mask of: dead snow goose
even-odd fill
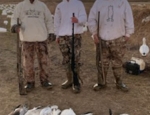
[[[142,56],[146,56],[149,52],[149,48],[146,44],[146,38],[144,36],[143,41],[143,43],[140,47],[139,52],[140,52]]]
[[[9,115],[23,115],[28,111],[28,107],[26,105],[22,106],[20,105],[16,107],[15,110],[8,114]]]
[[[39,107],[34,107],[34,108],[27,111],[24,115],[40,115],[40,113],[41,109],[42,111],[41,106],[37,106]]]
[[[70,108],[68,109],[66,109],[62,111],[60,115],[76,115],[72,109]]]
[[[51,106],[48,106],[44,108],[40,111],[40,115],[59,115],[61,111],[59,110],[57,105],[52,105],[54,106],[49,107]]]
[[[52,106],[51,107],[52,112],[51,115],[60,115],[61,111],[60,108],[59,110],[57,105],[54,105]]]
[[[44,108],[40,111],[40,115],[51,115],[52,112],[50,107],[49,106]]]

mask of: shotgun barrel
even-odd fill
[[[103,77],[102,77],[106,83],[106,81],[104,71],[103,61],[102,52],[102,44],[101,39],[99,33],[100,19],[100,11],[98,11],[98,22],[97,33],[99,40],[99,45],[98,43],[99,47],[97,47],[98,51],[97,54],[98,52],[98,57],[99,57],[98,61],[98,65],[99,65],[99,61],[100,61],[102,74]]]
[[[76,66],[75,63],[76,65],[75,60],[74,45],[74,23],[72,23],[72,54],[71,63],[71,67],[73,75],[73,83],[74,87],[79,88],[80,91],[80,85],[78,76],[77,71],[74,70],[78,70],[76,68],[77,64]],[[75,16],[74,12],[73,14],[73,18]]]
[[[22,55],[21,57],[22,52],[21,54],[22,49],[20,40],[19,31],[17,31],[17,72],[19,87],[19,91],[20,95],[26,95],[27,93],[25,88],[24,87],[24,79],[22,69],[22,57],[21,59]],[[19,27],[20,26],[19,22],[19,18],[17,18],[17,26]]]

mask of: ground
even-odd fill
[[[20,96],[18,90],[18,79],[16,71],[16,35],[9,33],[11,32],[4,33],[0,33],[0,103],[1,101],[0,110],[0,115],[6,115],[12,111],[17,105],[26,103],[29,104],[30,108],[37,106],[58,105],[61,110],[68,108],[72,108],[77,114],[79,114],[90,111],[97,115],[108,115],[109,108],[111,108],[114,115],[118,115],[121,113],[127,113],[131,115],[150,115],[150,106],[149,102],[150,98],[150,74],[149,63],[150,57],[149,53],[145,58],[141,56],[138,50],[142,42],[142,38],[146,37],[147,41],[147,45],[150,45],[150,36],[149,32],[150,28],[150,22],[146,22],[142,23],[142,19],[150,16],[150,5],[141,3],[142,4],[132,4],[133,11],[135,24],[135,34],[131,36],[131,38],[128,43],[127,51],[125,55],[124,62],[128,61],[132,56],[142,58],[146,63],[146,70],[138,76],[128,74],[124,72],[123,82],[129,87],[130,91],[127,93],[122,92],[116,89],[111,69],[107,77],[108,87],[104,90],[99,91],[97,92],[93,91],[92,87],[97,81],[97,72],[95,62],[95,48],[89,32],[83,33],[82,50],[82,60],[83,64],[81,73],[81,77],[84,83],[83,82],[81,93],[75,95],[70,88],[66,90],[61,89],[61,83],[66,79],[64,70],[62,64],[62,57],[58,47],[58,44],[54,42],[48,44],[49,50],[49,79],[54,85],[53,89],[48,91],[42,88],[40,85],[38,77],[38,69],[35,61],[35,69],[37,73],[36,82],[36,86],[35,90],[31,92],[24,96]],[[0,26],[9,28],[9,24],[8,26],[3,25],[3,20],[7,18],[4,16],[0,16]],[[92,3],[85,3],[86,8],[88,13],[90,6],[91,8]],[[48,2],[48,4],[53,13],[56,3],[50,6]]]

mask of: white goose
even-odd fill
[[[62,111],[60,115],[76,115],[72,109],[73,108],[68,108],[70,109],[66,109]]]
[[[42,109],[39,109],[42,107],[40,106],[36,107],[34,107],[34,108],[29,110],[24,114],[21,115],[40,115],[40,113]],[[19,113],[19,115],[20,115],[20,114]]]
[[[52,107],[51,105],[51,111],[52,111],[51,115],[60,115],[61,111],[58,107],[57,105],[53,105]]]
[[[51,115],[51,111],[52,112],[50,107],[49,106],[44,108],[40,111],[40,115]]]
[[[139,51],[142,56],[146,56],[149,52],[149,48],[146,44],[146,38],[144,36],[143,41],[143,43],[140,47]]]
[[[25,105],[22,106],[20,105],[16,107],[15,110],[14,110],[10,113],[7,115],[18,115],[16,114],[21,115],[26,115],[24,114],[28,111],[28,107]]]

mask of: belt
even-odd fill
[[[111,40],[106,40],[100,39],[103,41],[101,42],[106,42],[106,44],[112,43],[119,42],[123,41],[124,36],[118,38],[117,39]]]

